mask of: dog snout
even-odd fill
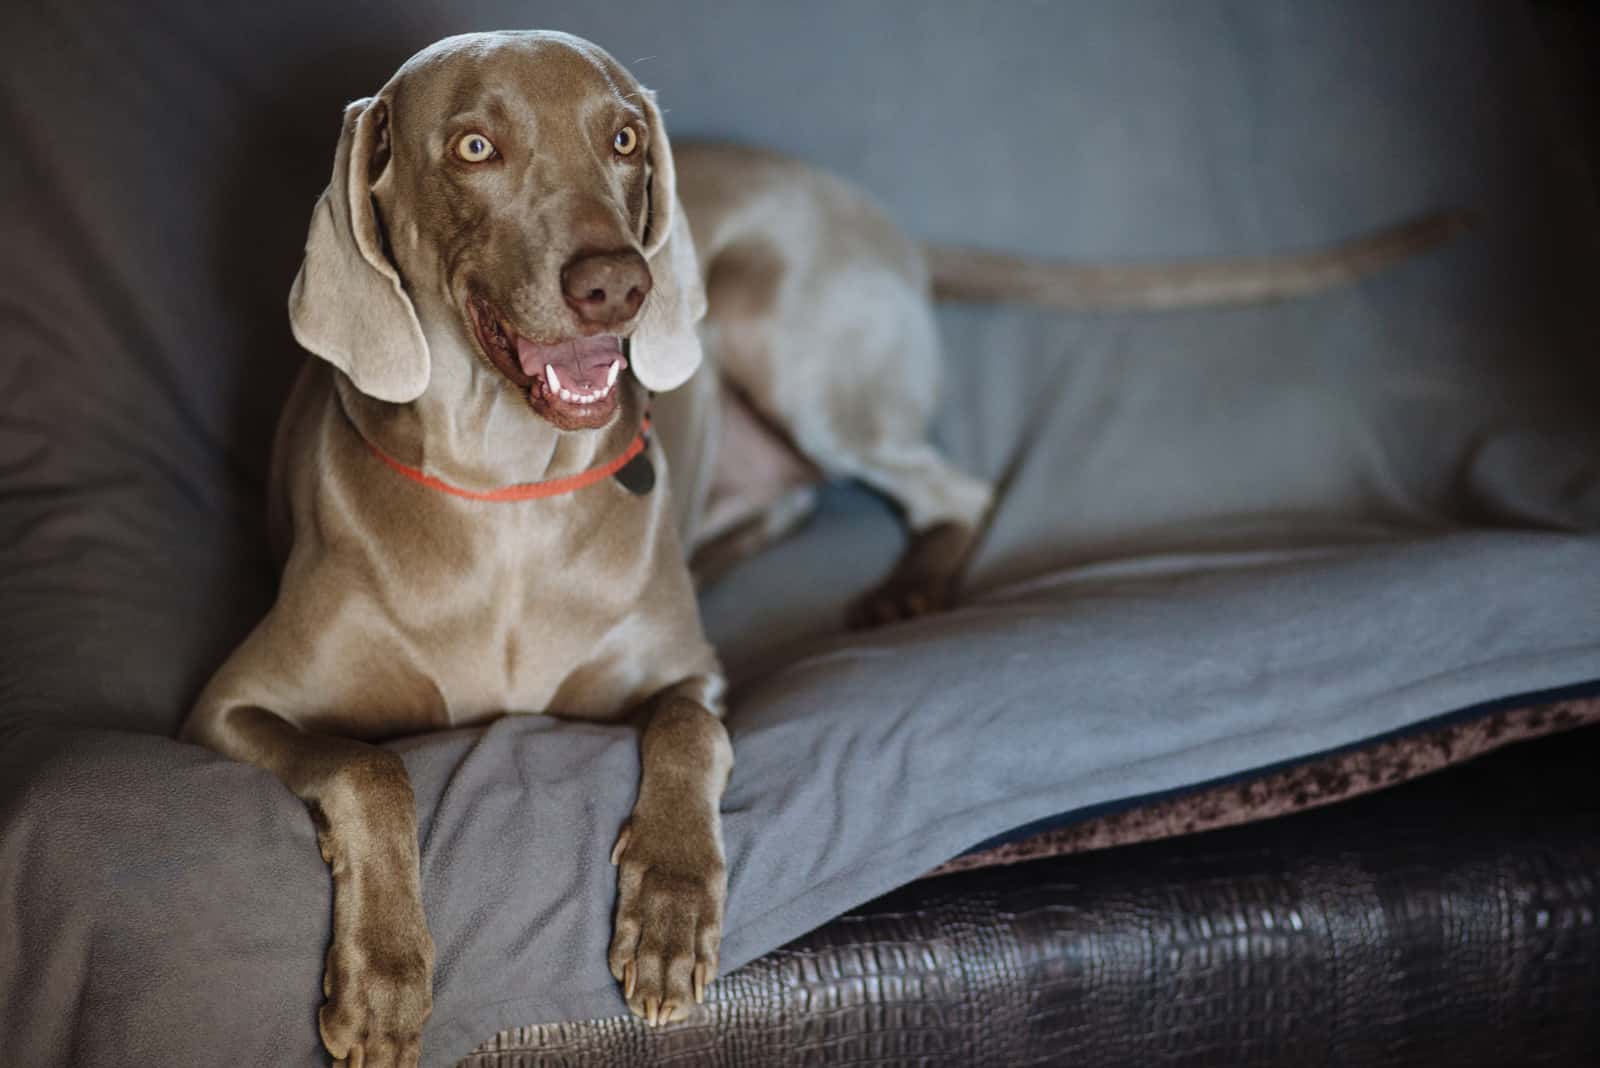
[[[598,326],[612,326],[629,320],[636,314],[652,287],[652,279],[646,261],[637,251],[629,250],[579,254],[568,262],[561,272],[563,294],[567,303],[585,323]]]

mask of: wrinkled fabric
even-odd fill
[[[374,90],[417,47],[458,30],[541,24],[595,38],[659,92],[674,138],[736,138],[792,152],[866,185],[912,233],[939,240],[1086,259],[1242,254],[1327,241],[1445,203],[1477,209],[1484,223],[1456,245],[1332,295],[1280,305],[1131,318],[961,307],[941,312],[949,381],[936,435],[958,461],[1002,487],[961,611],[860,637],[837,633],[844,604],[891,563],[900,538],[890,511],[856,487],[829,488],[812,523],[705,595],[707,626],[733,670],[734,775],[724,804],[730,884],[723,963],[731,968],[987,839],[1025,823],[1293,760],[1502,699],[1600,678],[1600,365],[1590,307],[1597,232],[1580,112],[1550,87],[1534,34],[1509,4],[927,4],[795,6],[512,4],[483,0],[448,8],[74,4],[0,15],[0,765],[0,1044],[8,1064],[321,1063],[315,1024],[330,888],[304,808],[268,775],[169,740],[201,685],[272,600],[262,489],[272,424],[299,361],[283,305],[347,101]],[[605,964],[614,874],[605,859],[637,783],[636,738],[628,730],[526,718],[399,743],[416,784],[426,906],[440,956],[424,1063],[445,1066],[497,1028],[623,1011]]]

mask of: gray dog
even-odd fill
[[[654,1024],[683,1016],[716,974],[726,879],[718,807],[732,764],[720,667],[699,623],[688,556],[709,576],[805,516],[818,478],[855,476],[900,505],[912,535],[900,565],[855,611],[862,621],[886,621],[944,604],[991,497],[988,485],[952,468],[926,441],[938,387],[939,355],[929,293],[1059,306],[1161,306],[1290,295],[1331,284],[1448,236],[1450,218],[1426,219],[1326,253],[1229,264],[1096,270],[922,247],[904,237],[856,191],[793,163],[732,147],[672,151],[653,96],[597,46],[559,33],[510,33],[452,37],[411,58],[376,95],[348,107],[330,184],[316,207],[289,309],[296,339],[313,353],[284,412],[274,448],[272,534],[285,562],[275,606],[205,688],[182,736],[272,772],[309,806],[335,886],[321,1038],[336,1061],[373,1068],[415,1064],[430,1004],[433,948],[421,905],[414,801],[402,761],[375,741],[525,712],[644,724],[638,799],[611,852],[620,879],[609,963],[633,1012]]]

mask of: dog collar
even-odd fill
[[[523,501],[555,497],[576,491],[615,475],[643,452],[648,443],[649,418],[646,414],[630,444],[617,457],[575,475],[550,480],[516,484],[489,491],[475,491],[452,485],[390,456],[364,435],[363,440],[375,456],[393,470],[411,480],[428,488],[466,499],[493,502]]]

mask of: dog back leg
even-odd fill
[[[945,607],[993,499],[990,485],[953,465],[929,440],[942,371],[937,329],[930,303],[913,278],[881,270],[822,272],[789,281],[759,279],[741,271],[737,283],[776,294],[765,317],[747,317],[725,329],[714,317],[707,332],[722,373],[758,414],[829,478],[855,478],[888,498],[901,511],[909,532],[906,550],[886,581],[865,595],[849,612],[851,623],[870,626]],[[714,293],[711,315],[720,313]]]

